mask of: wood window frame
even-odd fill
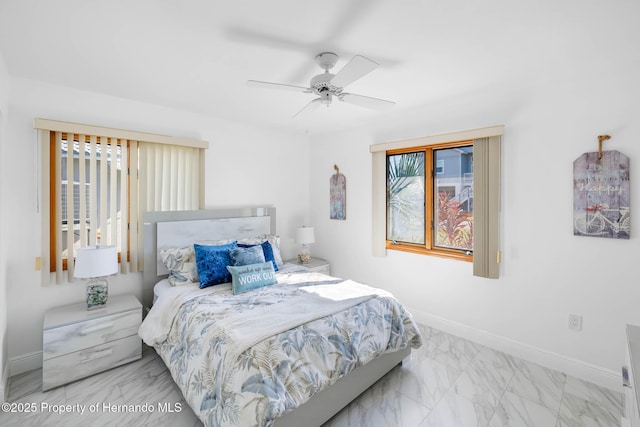
[[[424,152],[425,182],[425,200],[424,207],[425,229],[425,244],[420,244],[405,242],[397,242],[387,239],[385,245],[386,249],[453,259],[469,262],[473,262],[473,253],[470,251],[443,248],[434,246],[434,212],[435,196],[434,192],[436,175],[433,155],[435,150],[459,147],[466,147],[474,145],[474,140],[462,140],[386,150],[386,156],[409,153],[420,152]],[[386,233],[388,237],[388,228]]]

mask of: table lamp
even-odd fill
[[[310,249],[309,245],[315,242],[314,230],[313,227],[308,227],[302,226],[297,229],[296,242],[301,245],[301,248],[298,257],[300,263],[305,264],[309,263],[311,257],[310,253]]]
[[[113,246],[90,246],[76,249],[76,259],[75,264],[74,277],[83,278],[90,278],[86,285],[87,299],[87,310],[92,310],[105,307],[108,299],[108,283],[105,276],[116,274],[118,270],[117,247]]]

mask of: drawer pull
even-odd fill
[[[81,363],[85,363],[102,358],[110,356],[113,352],[114,351],[110,348],[108,349],[102,350],[91,354],[87,357],[81,361]]]
[[[78,334],[82,336],[86,335],[106,329],[109,329],[113,327],[113,323],[111,322],[106,322],[108,323],[104,323],[97,325],[88,327],[79,331]]]
[[[622,366],[622,374],[623,386],[626,387],[631,388],[631,385],[629,375],[629,371],[627,366]]]

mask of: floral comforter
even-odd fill
[[[282,307],[313,286],[348,286],[348,282],[321,274],[306,272],[278,273],[278,284],[233,296],[228,284],[211,287],[210,292],[194,289],[193,298],[185,298],[173,320],[164,340],[153,345],[170,370],[174,380],[181,389],[186,400],[205,426],[271,426],[276,418],[299,406],[316,394],[356,368],[384,353],[421,345],[421,336],[411,316],[395,298],[385,291],[372,288],[371,297],[363,298],[345,310],[306,322],[263,339],[238,353],[234,339],[245,334],[241,328],[217,326],[227,318],[237,318],[238,312],[259,318],[259,314]]]

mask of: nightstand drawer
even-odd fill
[[[129,311],[55,328],[48,329],[44,331],[43,359],[45,360],[74,352],[125,337],[136,335],[142,319],[141,308]]]
[[[88,348],[68,354],[43,361],[43,391],[124,364],[141,358],[142,346],[140,338],[135,335],[114,341]]]
[[[325,274],[330,275],[330,265],[328,264],[326,264],[321,266],[310,268],[311,272],[312,271]]]
[[[326,260],[312,257],[308,263],[302,264],[298,262],[298,260],[293,259],[285,262],[292,264],[304,267],[310,271],[330,275],[331,273],[331,267],[330,263]]]

